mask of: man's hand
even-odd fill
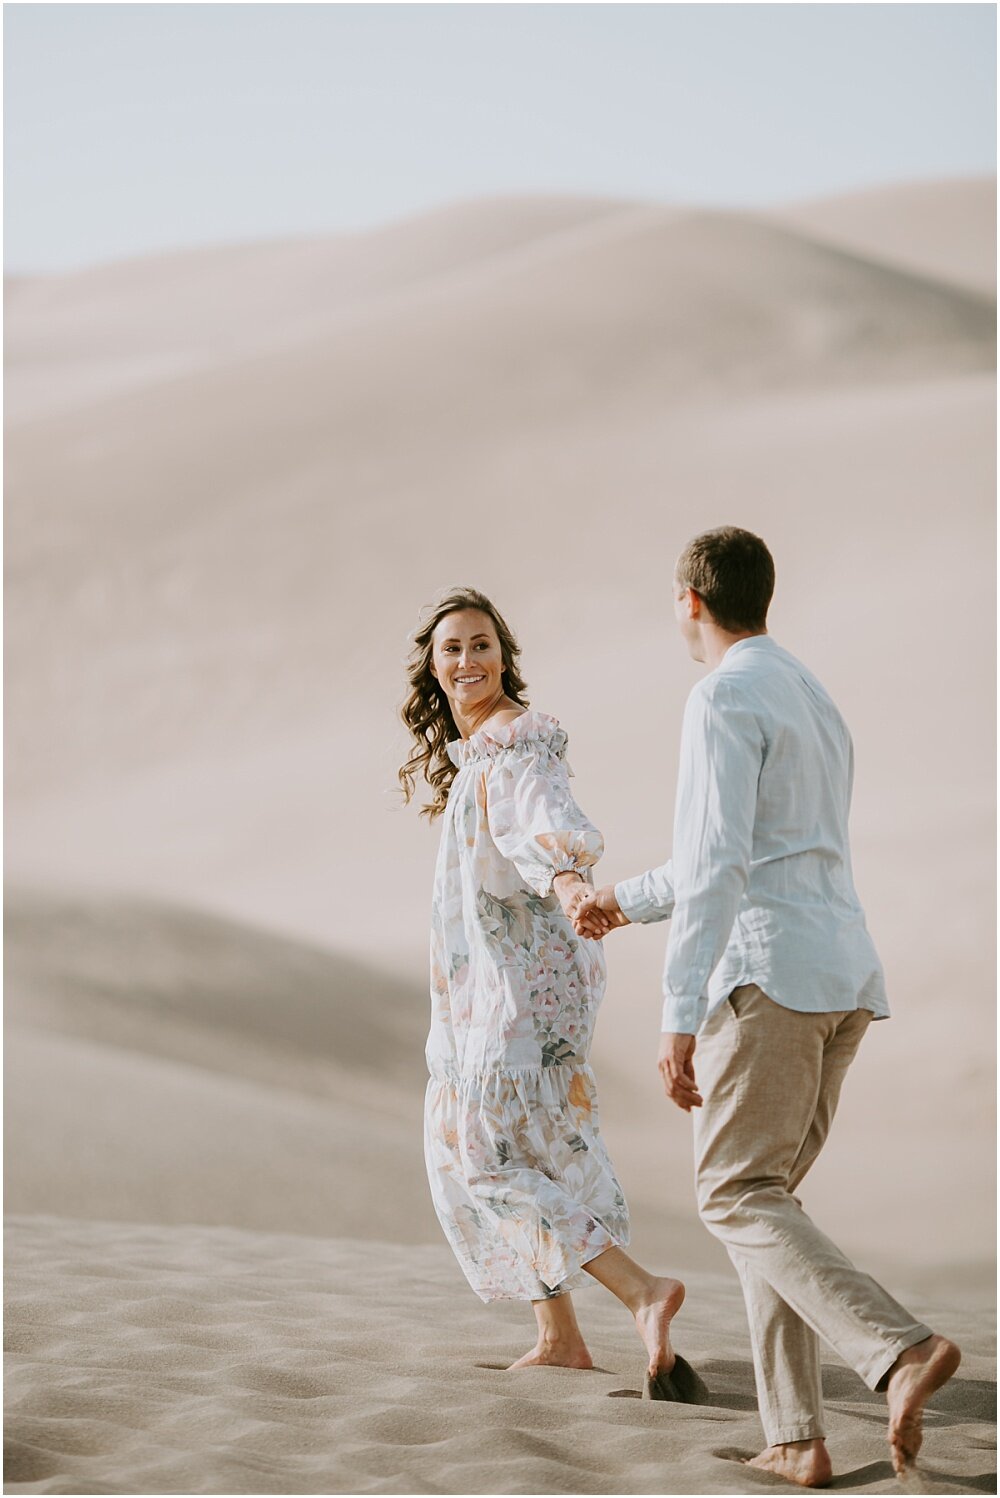
[[[697,1089],[693,1062],[696,1040],[695,1035],[663,1033],[661,1037],[658,1058],[658,1066],[663,1082],[666,1096],[684,1111],[690,1111],[692,1107],[702,1107],[703,1100]]]
[[[553,886],[565,915],[572,923],[577,934],[586,938],[600,940],[611,928],[610,918],[590,902],[593,893],[590,887],[576,871],[567,871],[554,877]]]
[[[590,936],[596,920],[600,918],[602,925],[598,939],[611,930],[631,923],[618,906],[614,885],[607,885],[595,891],[587,889],[585,896],[579,903],[573,925],[578,935]],[[588,929],[582,929],[586,922]]]

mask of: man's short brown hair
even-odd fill
[[[773,559],[764,541],[753,533],[731,526],[724,526],[704,533],[691,540],[679,559],[675,571],[676,584],[682,589],[691,588],[703,600],[715,622],[723,629],[733,633],[764,630],[769,605],[774,591],[775,575]]]

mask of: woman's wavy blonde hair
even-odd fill
[[[448,590],[437,602],[427,607],[412,637],[413,647],[406,663],[411,691],[399,711],[415,742],[413,753],[397,773],[406,804],[413,798],[417,778],[421,775],[435,794],[419,811],[431,821],[444,811],[457,768],[448,757],[447,744],[456,737],[456,727],[446,694],[430,670],[433,651],[432,634],[441,620],[450,614],[471,608],[490,616],[498,635],[503,663],[503,684],[507,697],[527,708],[526,685],[518,670],[520,648],[513,633],[491,601],[476,589],[458,587]]]

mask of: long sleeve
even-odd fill
[[[620,908],[629,921],[636,923],[651,923],[666,920],[672,916],[675,905],[674,877],[672,860],[633,878],[619,882],[615,887],[615,894]]]
[[[673,861],[675,904],[664,972],[663,1031],[695,1034],[707,1013],[707,982],[727,946],[741,896],[749,878],[759,780],[765,752],[764,738],[755,714],[745,706],[732,680],[722,677],[700,683],[691,694],[684,717],[675,819]]]
[[[592,867],[604,851],[604,838],[578,807],[569,789],[567,767],[561,759],[544,744],[530,742],[495,757],[486,775],[486,808],[490,833],[499,852],[513,863],[524,880],[538,895],[549,894],[555,874]]]

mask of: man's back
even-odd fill
[[[853,770],[853,751],[847,727],[835,704],[815,676],[767,635],[755,635],[732,644],[719,666],[692,689],[685,712],[674,834],[673,880],[676,900],[665,974],[665,994],[687,1011],[697,997],[702,1014],[707,989],[710,1010],[738,985],[755,982],[782,1006],[813,1012],[869,1007],[879,1017],[888,1014],[881,969],[854,886],[847,833]]]
[[[764,744],[758,788],[751,862],[751,882],[757,890],[771,890],[777,900],[785,889],[798,904],[806,895],[840,904],[854,913],[858,904],[851,873],[848,834],[848,818],[853,777],[853,747],[845,721],[822,685],[797,659],[764,635],[740,642],[729,651],[721,666],[696,688],[715,696],[728,690],[747,702],[759,722]]]

